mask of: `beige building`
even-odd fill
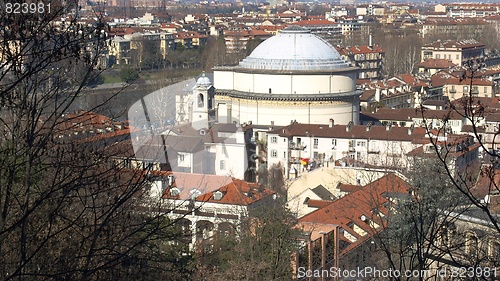
[[[473,78],[472,80],[468,77],[463,78],[463,71],[456,72],[448,71],[439,71],[431,77],[431,83],[434,87],[441,86],[443,89],[443,95],[448,97],[450,100],[454,100],[470,94],[475,97],[495,97],[494,87],[494,83],[488,79],[482,78]]]
[[[429,59],[444,59],[458,65],[462,65],[468,62],[473,62],[481,64],[484,62],[485,54],[485,45],[474,40],[470,39],[471,40],[465,40],[459,41],[451,40],[443,41],[439,40],[429,44],[425,45],[421,48],[421,57],[422,61]]]

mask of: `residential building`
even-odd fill
[[[403,75],[405,76],[393,77],[388,79],[378,80],[364,83],[360,86],[364,91],[363,95],[360,98],[362,108],[369,110],[376,108],[382,107],[398,109],[399,108],[411,108],[419,106],[421,100],[427,98],[427,92],[428,84],[410,75]]]
[[[408,156],[420,159],[431,158],[436,158],[436,153],[440,153],[446,163],[447,166],[452,174],[457,173],[464,172],[473,165],[479,163],[479,151],[481,144],[474,141],[474,137],[469,135],[451,135],[441,134],[435,130],[431,130],[428,137],[434,139],[434,143],[428,143],[407,153]]]
[[[318,125],[293,123],[280,129],[268,132],[267,137],[267,164],[269,169],[279,165],[284,168],[285,175],[291,179],[317,167],[333,166],[334,161],[347,157],[375,166],[384,167],[405,167],[409,164],[406,158],[406,153],[422,145],[425,140],[426,132],[424,128],[413,128],[385,126],[373,126],[369,124],[365,126],[349,124],[345,125],[333,125],[333,119],[329,125]]]
[[[188,247],[185,251],[197,249],[205,246],[210,247],[214,238],[219,235],[227,235],[234,236],[238,234],[238,230],[242,220],[248,217],[250,212],[261,206],[271,203],[275,198],[275,193],[257,184],[247,182],[230,177],[213,175],[170,172],[154,172],[152,176],[153,184],[149,195],[155,198],[159,197],[163,199],[159,210],[173,220],[178,220],[177,224],[181,226]]]
[[[439,71],[439,70],[448,69],[456,66],[458,65],[446,59],[439,59],[429,58],[417,64],[416,65],[416,66],[418,73],[428,74],[432,75]]]
[[[356,8],[356,15],[361,16],[368,16],[366,15],[373,16],[383,16],[385,13],[385,7],[380,5],[372,4],[361,4],[363,5],[358,5]]]
[[[336,50],[340,53],[343,58],[350,61],[359,68],[357,79],[381,79],[383,74],[383,63],[385,52],[382,48],[377,45],[366,45],[364,46],[350,46],[344,47],[336,46]]]
[[[486,78],[480,77],[471,78],[465,70],[459,71],[442,70],[431,76],[431,83],[434,87],[439,86],[443,88],[443,95],[449,98],[450,100],[459,99],[465,96],[471,95],[474,97],[493,97],[497,94],[494,91],[494,83]]]
[[[341,166],[321,167],[313,170],[301,177],[294,179],[287,188],[287,207],[298,219],[316,210],[325,204],[328,204],[351,193],[376,180],[387,174],[387,169],[382,168],[378,169],[374,168],[369,168],[365,165],[355,166],[357,165],[351,165],[347,159],[344,163],[343,158]]]
[[[432,36],[439,38],[445,37],[448,38],[453,38],[460,34],[462,38],[476,38],[476,36],[484,36],[492,25],[493,24],[482,18],[450,18],[445,15],[434,16],[426,18],[424,23],[420,27],[420,33],[423,38],[426,38]]]
[[[361,123],[364,124],[371,122],[375,125],[389,125],[403,127],[420,127],[426,125],[431,129],[439,129],[441,128],[452,134],[458,134],[467,123],[464,117],[457,112],[448,110],[426,110],[405,108],[399,109],[393,109],[381,108],[376,112],[372,113],[366,112],[362,113],[361,119]],[[443,121],[444,119],[447,119],[446,126]]]
[[[297,228],[302,230],[306,237],[304,245],[299,251],[296,256],[294,271],[298,280],[308,280],[300,275],[299,268],[310,270],[328,270],[333,267],[349,270],[358,268],[373,267],[377,262],[379,257],[373,254],[376,248],[373,239],[387,227],[387,219],[394,205],[408,197],[411,186],[402,178],[394,173],[390,173],[366,185],[346,196],[319,208],[315,211],[299,219]]]
[[[445,59],[457,65],[464,65],[468,63],[477,63],[481,65],[484,61],[485,57],[485,45],[474,40],[470,39],[471,40],[464,40],[458,41],[454,40],[438,41],[422,46],[421,53],[422,62],[428,59]]]

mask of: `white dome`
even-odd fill
[[[205,73],[203,73],[202,76],[197,79],[196,86],[194,87],[205,87],[209,88],[212,84],[209,78],[205,76]]]
[[[346,68],[350,67],[350,63],[344,61],[332,45],[317,36],[310,33],[310,30],[297,26],[291,26],[282,30],[279,34],[268,39],[261,43],[249,56],[239,63],[240,68],[263,70],[292,71],[326,71]]]

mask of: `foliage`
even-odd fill
[[[445,245],[441,243],[443,230],[449,225],[454,223],[459,215],[468,210],[467,204],[464,204],[464,197],[455,189],[437,160],[416,160],[408,174],[409,182],[412,187],[410,198],[403,198],[395,205],[387,218],[388,226],[385,231],[377,235],[377,245],[385,254],[385,258],[381,260],[379,266],[402,272],[407,270],[414,271],[429,270],[434,262],[444,257],[449,257],[464,245],[459,243]],[[397,280],[409,280],[402,277]],[[423,276],[419,280],[426,280]]]
[[[151,280],[160,275],[169,280],[185,280],[189,270],[189,263],[172,244],[175,239],[173,223],[158,213],[142,212],[146,203],[153,209],[161,202],[146,202],[142,194],[150,185],[146,170],[133,171],[117,166],[112,154],[105,149],[105,143],[84,140],[85,134],[95,130],[97,126],[115,126],[94,121],[83,112],[70,113],[69,109],[83,89],[99,81],[98,62],[106,47],[104,32],[107,28],[99,15],[95,26],[82,25],[74,18],[67,18],[66,25],[55,28],[53,21],[66,14],[65,8],[54,5],[51,12],[43,15],[5,13],[0,11],[5,28],[0,29],[2,55],[0,59],[0,147],[0,280],[45,280]],[[98,107],[108,106],[105,102]]]
[[[120,71],[120,77],[123,82],[130,83],[134,82],[135,80],[139,78],[139,73],[136,69],[129,67],[123,67]]]
[[[203,255],[200,262],[201,266],[198,273],[205,280],[292,280],[291,255],[298,250],[297,238],[299,233],[293,227],[297,221],[285,207],[280,197],[270,205],[264,205],[252,211],[247,219],[238,227],[237,236],[221,236],[216,238],[212,251]]]

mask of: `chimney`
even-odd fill
[[[366,126],[366,131],[370,131],[373,124],[373,122],[371,121],[369,121]]]
[[[167,181],[167,183],[170,188],[173,184],[175,180],[174,176],[172,175],[171,175],[167,176],[168,183]]]
[[[412,135],[414,128],[414,127],[415,126],[411,125],[408,130],[408,135]]]
[[[274,126],[274,121],[271,121],[271,124],[269,128],[269,131],[273,130]]]
[[[331,118],[329,120],[329,126],[331,129],[334,125],[334,120],[335,119]]]
[[[351,120],[346,127],[346,131],[349,132],[351,129],[353,125],[353,123]]]

